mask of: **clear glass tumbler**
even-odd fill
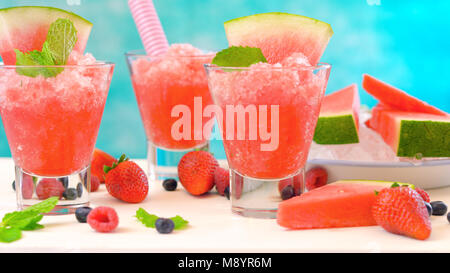
[[[187,153],[194,150],[204,150],[209,151],[209,140],[214,122],[214,116],[203,116],[203,108],[213,103],[208,88],[206,73],[203,67],[204,63],[210,63],[215,54],[210,54],[190,56],[147,56],[144,51],[133,51],[126,54],[132,82],[148,142],[148,174],[151,180],[162,180],[168,178],[177,178],[177,166],[181,158]]]
[[[266,64],[261,64],[247,68],[218,67],[213,65],[205,65],[207,72],[210,91],[217,107],[215,115],[222,133],[223,141],[231,173],[231,199],[233,212],[247,217],[264,218],[275,218],[279,202],[282,201],[280,190],[287,185],[292,185],[297,195],[304,192],[304,170],[319,114],[321,103],[327,84],[331,67],[328,63],[315,66],[304,66],[282,67]]]
[[[24,66],[0,65],[0,112],[11,152],[16,166],[15,185],[19,210],[53,196],[59,196],[60,200],[57,206],[50,214],[65,214],[72,213],[79,207],[88,205],[89,201],[88,194],[90,186],[90,164],[103,113],[114,68],[112,63],[99,62],[89,65],[41,66]]]

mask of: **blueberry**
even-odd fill
[[[93,209],[89,207],[79,207],[81,208],[77,208],[75,212],[76,219],[81,223],[86,223],[87,221],[87,217],[90,212]]]
[[[76,188],[77,192],[77,196],[80,197],[83,195],[83,185],[81,182],[77,184],[77,190]]]
[[[450,213],[447,214],[447,219],[450,224]]]
[[[16,190],[15,185],[15,179],[12,184],[12,187],[14,191]]]
[[[168,234],[172,232],[175,226],[173,220],[165,218],[160,218],[156,220],[155,226],[156,228],[159,233],[164,234]]]
[[[77,197],[77,189],[73,188],[68,188],[68,190],[67,188],[63,194],[63,197],[67,200],[75,200]]]
[[[442,216],[446,214],[447,212],[447,206],[444,202],[440,201],[433,201],[435,202],[431,202],[432,209],[433,213],[433,215],[438,216]]]
[[[230,188],[228,187],[226,187],[224,191],[224,194],[227,199],[230,200]]]
[[[61,182],[65,189],[67,189],[69,185],[69,181],[68,177],[62,177],[57,179]]]
[[[174,179],[167,179],[163,181],[163,186],[166,191],[175,191],[177,187],[178,182]]]
[[[284,188],[283,189],[281,193],[281,196],[282,200],[287,200],[295,196],[295,192],[293,186],[291,185],[289,185]]]
[[[430,217],[433,213],[433,209],[430,203],[426,202],[424,202],[426,206],[428,213],[428,214]]]

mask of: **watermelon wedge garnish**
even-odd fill
[[[329,24],[304,16],[276,12],[253,15],[235,19],[224,23],[226,33],[230,46],[246,46],[260,48],[269,63],[274,64],[279,62],[295,53],[303,53],[312,65],[316,65],[319,61],[329,42],[333,34],[333,30]]]
[[[398,157],[415,157],[419,155],[422,157],[450,157],[450,115],[446,116],[400,111],[387,108],[382,105],[378,105],[372,111],[372,117],[367,123],[369,127],[379,133],[387,144],[391,147]]]
[[[0,9],[0,55],[3,61],[7,65],[14,65],[16,62],[16,54],[13,49],[17,49],[23,52],[28,52],[34,50],[41,50],[46,39],[50,25],[58,19],[68,19],[72,21],[77,31],[78,38],[73,51],[83,53],[85,49],[92,27],[92,23],[85,19],[73,13],[63,10],[51,7],[27,6],[22,7],[17,7]]]
[[[352,84],[352,85],[328,95],[323,100],[321,110],[314,137],[314,141],[318,144],[327,145],[332,145],[358,143],[359,141],[359,135],[358,131],[359,127],[359,120],[360,102],[357,84]]]
[[[447,115],[447,113],[418,99],[395,87],[381,81],[369,75],[365,74],[363,78],[362,86],[366,91],[377,99],[383,104],[391,108],[401,111],[423,113],[445,116]]]
[[[280,203],[277,215],[277,221],[280,226],[292,229],[308,229],[331,228],[353,227],[370,226],[377,225],[372,215],[371,209],[376,197],[375,191],[381,191],[382,189],[391,187],[395,182],[358,180],[343,180],[312,190],[301,195]],[[414,189],[414,185],[405,183],[396,183],[402,186],[407,186]]]

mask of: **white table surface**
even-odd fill
[[[432,236],[427,241],[420,241],[401,236],[391,234],[376,226],[372,227],[291,231],[278,226],[275,220],[248,219],[232,214],[230,210],[230,201],[213,193],[202,197],[194,197],[185,192],[180,186],[176,192],[164,192],[160,182],[152,181],[150,185],[150,194],[142,204],[128,204],[115,199],[108,194],[104,186],[90,196],[92,207],[103,205],[115,207],[119,216],[119,227],[115,232],[106,234],[94,232],[88,224],[81,224],[77,222],[74,215],[58,216],[46,216],[41,222],[46,228],[36,231],[24,232],[21,240],[8,244],[0,243],[0,252],[183,252],[214,252],[229,252],[233,253],[246,252],[268,253],[277,252],[293,252],[297,253],[308,252],[450,252],[450,225],[445,217],[432,216]],[[134,218],[136,210],[141,207],[152,213],[164,217],[180,215],[190,222],[190,226],[186,229],[167,235],[158,234],[156,230],[147,228]],[[0,158],[0,216],[16,209],[15,194],[11,186],[14,176],[14,164],[10,158]],[[433,200],[441,200],[450,205],[450,187],[428,191]],[[145,168],[145,160],[136,160],[138,164]]]

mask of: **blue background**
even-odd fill
[[[337,90],[355,82],[360,85],[363,73],[368,73],[400,88],[421,99],[450,113],[450,53],[450,21],[448,17],[450,10],[450,1],[446,0],[425,1],[421,0],[231,0],[153,0],[170,43],[190,43],[203,49],[218,50],[228,47],[222,23],[234,18],[257,13],[277,11],[305,15],[330,23],[335,33],[321,61],[333,64],[327,93]],[[128,156],[144,158],[146,154],[146,139],[129,77],[124,55],[125,51],[143,48],[126,0],[55,0],[51,1],[1,0],[0,8],[23,5],[38,5],[53,6],[73,11],[93,22],[94,26],[87,48],[97,59],[112,61],[117,64],[97,142],[98,147],[116,156],[126,152]],[[11,156],[2,125],[0,131],[0,156]],[[373,107],[376,101],[361,89],[362,103]],[[212,149],[218,157],[224,157],[221,142],[215,142]]]

